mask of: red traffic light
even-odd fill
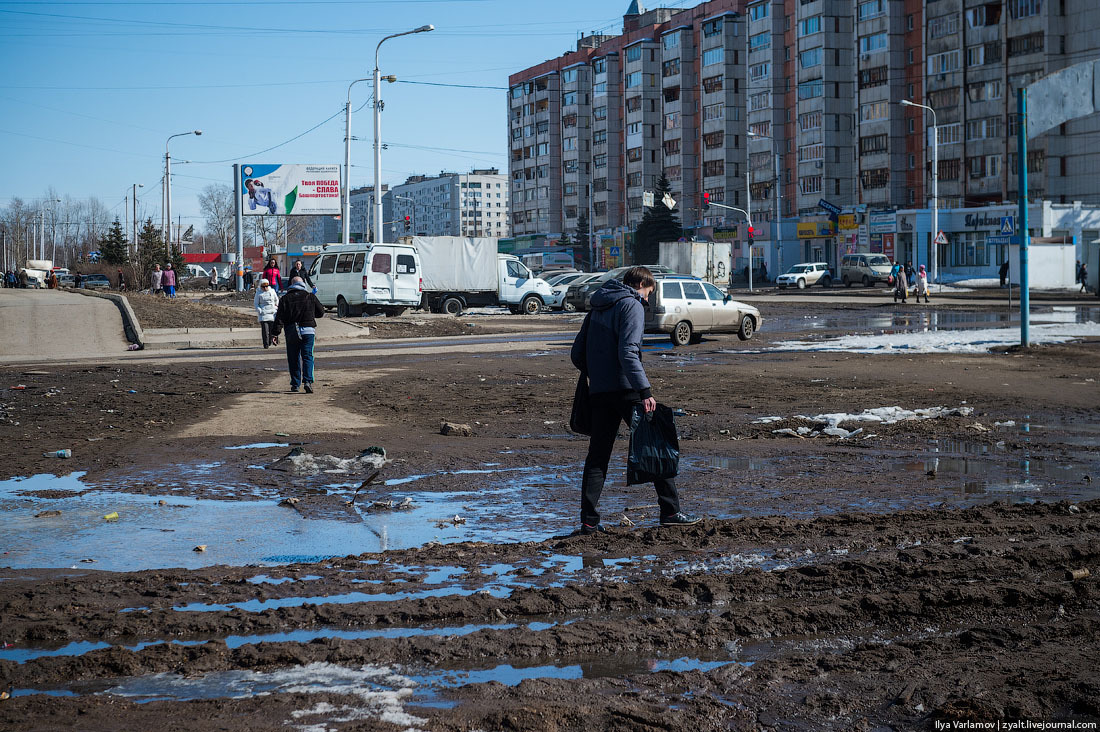
[[[748,236],[750,239],[754,238],[755,232],[755,231],[754,227],[750,225],[748,228]]]

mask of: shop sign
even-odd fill
[[[896,230],[896,216],[894,212],[874,212],[869,214],[869,222],[870,232],[875,233],[894,233]]]
[[[835,233],[832,222],[826,221],[821,222],[797,223],[797,235],[799,239],[810,239],[822,237],[831,236]]]
[[[856,221],[856,214],[842,214],[838,217],[839,229],[843,231],[848,230],[853,230],[857,229],[858,225]]]

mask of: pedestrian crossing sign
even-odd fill
[[[948,241],[946,236],[942,230],[938,234],[935,239],[935,243],[939,245],[947,245]]]
[[[1003,236],[1010,236],[1014,234],[1014,215],[1006,215],[1001,218],[1000,234]]]

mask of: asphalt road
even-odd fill
[[[21,362],[41,360],[62,360],[118,356],[126,352],[127,346],[121,314],[115,304],[108,300],[64,291],[45,290],[0,289],[0,362]]]

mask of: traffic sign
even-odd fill
[[[942,230],[936,235],[935,243],[939,245],[948,245],[948,240],[946,236]]]
[[[1014,232],[1015,228],[1014,223],[1015,218],[1013,214],[1001,217],[1000,235],[1005,236],[1011,236]]]
[[[821,208],[835,215],[839,215],[841,213],[841,209],[837,206],[829,202],[824,199],[820,199],[818,205]]]
[[[986,240],[987,245],[1010,245],[1013,237],[1001,235],[989,235]]]
[[[609,249],[609,255],[615,257],[619,257],[621,252],[620,247],[616,246],[610,246]]]

